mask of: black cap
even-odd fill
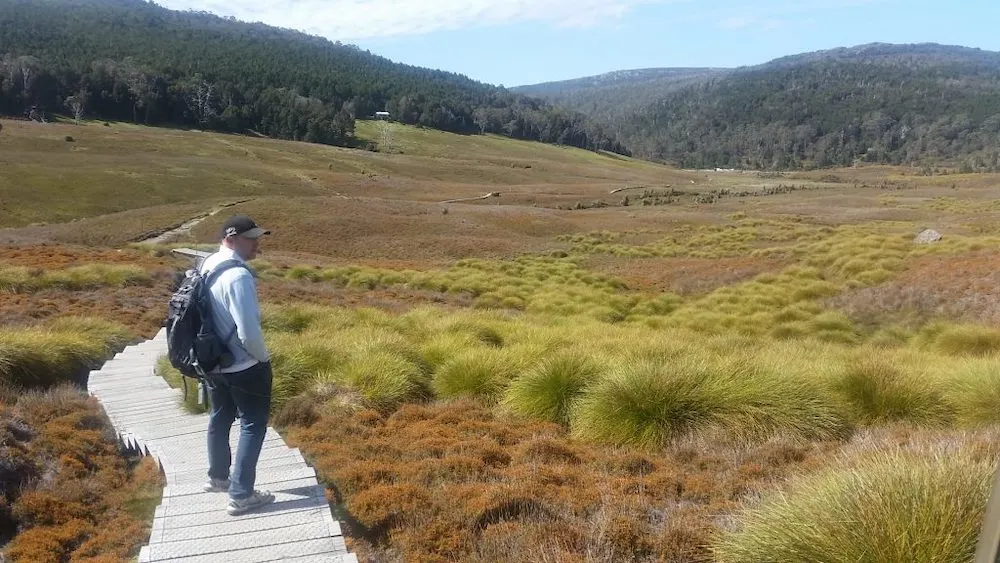
[[[237,215],[228,219],[221,228],[221,237],[224,238],[235,236],[242,236],[246,238],[256,239],[265,234],[270,234],[270,231],[259,227],[250,217],[243,215]]]

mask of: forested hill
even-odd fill
[[[570,109],[582,112],[607,124],[621,125],[623,118],[660,100],[667,94],[727,73],[730,69],[710,68],[651,68],[617,71],[595,76],[512,88],[515,92],[536,97],[541,97],[551,102]]]
[[[638,156],[668,161],[686,167],[793,168],[815,166],[849,165],[855,162],[950,164],[967,170],[1000,169],[1000,53],[932,44],[908,45],[873,44],[786,57],[763,65],[698,77],[679,88],[663,88],[654,81],[632,80],[630,93],[623,94],[629,83],[618,80],[581,92],[578,84],[566,90],[526,89],[585,112],[609,127]],[[622,100],[652,99],[640,107],[621,112]],[[587,104],[573,104],[585,94]]]
[[[510,137],[627,153],[623,146],[610,140],[599,125],[582,115],[452,73],[399,64],[351,46],[292,31],[218,17],[205,13],[172,11],[140,0],[0,0],[0,115],[23,115],[35,107],[40,112],[71,113],[74,107],[90,117],[176,125],[240,132],[253,129],[275,137],[343,145],[352,141],[354,121],[386,109],[399,121],[455,132],[500,134]]]

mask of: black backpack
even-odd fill
[[[214,281],[225,271],[234,267],[247,267],[239,260],[227,260],[216,266],[212,271],[203,276],[197,268],[188,271],[185,278],[169,300],[166,327],[169,360],[172,366],[186,376],[203,380],[207,374],[219,366],[226,367],[232,364],[233,359],[227,344],[237,329],[234,325],[227,338],[220,338],[215,328],[212,315],[209,289]]]

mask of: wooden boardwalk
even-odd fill
[[[257,488],[270,490],[276,497],[275,503],[259,510],[235,517],[226,513],[226,493],[205,493],[200,489],[207,478],[207,414],[190,414],[183,409],[181,391],[169,387],[154,371],[157,359],[166,353],[165,329],[153,339],[128,348],[90,375],[88,389],[99,400],[123,442],[129,447],[154,457],[162,468],[167,483],[160,506],[156,509],[149,542],[140,553],[139,562],[238,562],[243,563],[279,561],[349,563],[358,559],[347,551],[338,522],[334,520],[323,489],[317,482],[314,470],[309,467],[297,449],[288,448],[279,434],[268,427],[258,467]],[[239,432],[238,420],[230,434],[234,455]]]

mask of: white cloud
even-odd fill
[[[206,11],[247,21],[261,21],[271,25],[300,30],[334,39],[346,41],[367,38],[423,34],[436,31],[519,22],[542,22],[561,27],[589,27],[617,22],[640,4],[671,3],[685,0],[277,0],[270,2],[258,0],[154,0],[170,9]]]

